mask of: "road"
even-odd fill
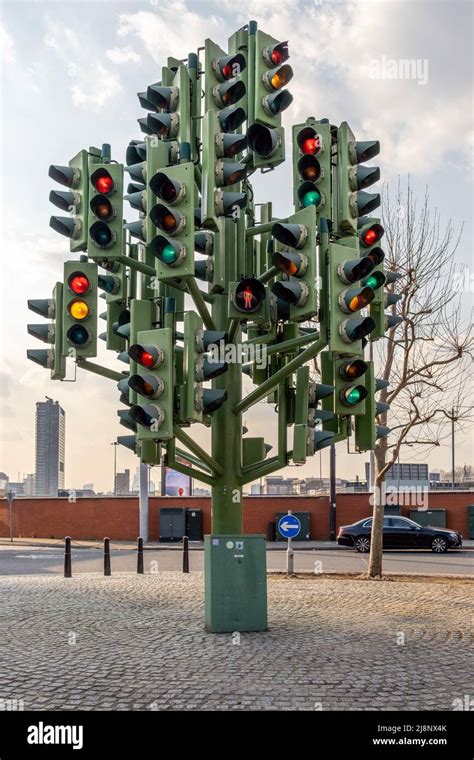
[[[474,550],[467,549],[436,556],[431,551],[393,551],[384,553],[384,571],[391,572],[454,574],[474,574]],[[2,546],[0,548],[0,576],[13,575],[49,575],[62,573],[64,560],[63,547]],[[295,550],[295,571],[311,571],[321,573],[348,572],[362,572],[367,569],[368,555],[360,555],[350,549],[329,549],[325,550]],[[180,548],[170,549],[165,548],[156,550],[151,549],[144,552],[144,563],[145,573],[179,571],[182,566],[182,553]],[[103,556],[101,548],[72,548],[72,573],[103,573]],[[111,572],[136,572],[136,552],[129,549],[112,549],[111,554]],[[267,555],[267,567],[269,571],[285,570],[286,566],[286,555],[284,550],[268,550]],[[190,550],[190,570],[203,570],[203,550]]]

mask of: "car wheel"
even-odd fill
[[[354,541],[354,546],[357,552],[361,553],[365,553],[369,552],[370,548],[370,539],[365,536],[358,536]]]
[[[442,536],[438,536],[433,539],[431,546],[433,553],[443,553],[447,552],[448,548],[448,544],[445,538],[441,537]]]

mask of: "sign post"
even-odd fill
[[[278,530],[281,536],[287,539],[287,549],[286,554],[287,564],[287,575],[290,576],[294,574],[294,555],[292,547],[292,539],[299,535],[301,528],[301,522],[296,516],[292,515],[292,511],[288,509],[288,514],[281,517],[278,522]]]
[[[12,506],[14,499],[15,494],[11,491],[7,491],[5,495],[8,502],[9,508],[9,530],[10,542],[13,542],[13,523]]]

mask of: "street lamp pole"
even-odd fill
[[[116,477],[117,473],[116,462],[117,450],[118,442],[115,441],[110,444],[114,447],[114,473],[113,488],[114,496],[117,496],[117,490]]]

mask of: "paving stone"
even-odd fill
[[[120,573],[108,578],[87,574],[68,579],[43,576],[0,577],[1,614],[0,619],[0,699],[23,698],[26,706],[38,709],[135,710],[316,710],[355,710],[452,709],[453,700],[472,694],[473,638],[471,623],[474,616],[472,586],[437,583],[376,583],[323,579],[317,580],[269,578],[269,632],[241,634],[239,645],[232,644],[232,634],[210,635],[203,630],[203,577],[201,573],[138,576]],[[68,639],[70,631],[76,634],[76,642],[72,647]],[[405,644],[399,645],[399,633],[405,633]]]

